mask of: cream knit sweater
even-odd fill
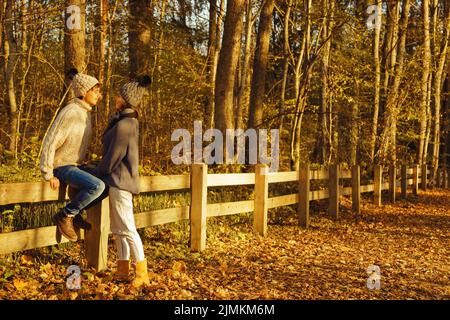
[[[53,176],[53,169],[59,167],[69,165],[81,165],[86,159],[87,150],[92,133],[91,116],[90,112],[92,107],[80,99],[76,98],[68,103],[59,113],[56,117],[45,135],[41,149],[40,162],[40,169],[45,180],[50,180]]]

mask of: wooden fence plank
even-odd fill
[[[0,184],[0,206],[4,205],[20,203],[33,203],[38,202],[55,201],[59,200],[62,201],[68,199],[66,190],[67,186],[62,184],[59,190],[53,190],[48,182],[31,182],[29,183],[14,183]]]
[[[208,187],[224,186],[243,185],[251,185],[255,184],[255,173],[239,173],[237,174],[208,174],[207,179],[207,183]]]
[[[68,198],[65,185],[62,185],[59,190],[52,190],[48,182],[32,182],[28,183],[14,183],[0,184],[0,205],[14,204],[19,203],[31,203],[51,201],[60,201],[67,200]],[[144,192],[163,191],[167,190],[188,189],[190,188],[190,179],[189,175],[173,175],[169,176],[162,176],[140,177],[140,191]]]
[[[277,172],[269,173],[268,176],[268,182],[270,183],[274,183],[289,182],[298,181],[299,173],[296,171],[290,171],[288,172]]]
[[[369,184],[371,185],[361,185],[360,190],[361,188],[361,193],[371,192],[375,191],[373,190],[375,189],[373,184]]]
[[[185,174],[186,175],[179,175],[157,176],[152,176],[140,177],[140,191],[144,193],[145,192],[163,191],[183,189],[190,189],[190,176]]]
[[[268,207],[269,209],[279,207],[296,204],[299,202],[299,196],[297,192],[296,194],[292,194],[268,198]]]
[[[352,172],[351,170],[347,170],[341,169],[339,173],[340,180],[341,179],[351,179],[352,177]]]
[[[62,236],[58,231],[56,226],[50,226],[46,227],[43,227],[12,232],[0,233],[0,255],[5,254],[49,246],[69,242],[69,240]],[[85,239],[84,231],[80,230],[78,233],[79,239]]]
[[[209,217],[230,215],[254,211],[254,200],[248,200],[244,201],[240,201],[223,203],[207,204],[207,216]]]
[[[345,196],[352,195],[352,187],[340,187],[339,190],[340,190],[339,193],[340,196]]]
[[[175,222],[181,221],[189,218],[189,214],[190,206],[185,206],[181,207],[155,210],[147,212],[143,212],[135,214],[135,222],[137,228],[143,228]]]
[[[329,197],[329,190],[327,189],[323,189],[325,190],[318,190],[310,191],[310,200],[317,200],[328,199]]]
[[[328,170],[322,169],[320,170],[310,170],[310,180],[326,180],[329,178],[329,174]]]

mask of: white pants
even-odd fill
[[[138,262],[144,260],[145,258],[142,241],[136,229],[134,218],[132,195],[130,192],[118,189],[119,188],[110,187],[109,192],[110,215],[111,225],[111,230],[114,236],[116,245],[118,252],[118,260],[130,260],[130,256],[134,261]]]

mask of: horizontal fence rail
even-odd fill
[[[338,165],[332,165],[327,169],[311,170],[308,164],[301,166],[300,171],[276,172],[268,172],[268,166],[259,164],[255,166],[255,173],[207,174],[207,164],[192,164],[191,174],[160,176],[146,176],[140,178],[140,187],[141,193],[164,191],[191,191],[191,205],[136,213],[135,218],[137,228],[143,228],[186,220],[190,222],[190,244],[193,251],[202,251],[206,247],[206,223],[207,217],[225,216],[248,212],[253,212],[253,227],[255,232],[265,237],[267,231],[267,213],[269,209],[290,205],[297,205],[299,226],[308,227],[310,222],[309,203],[314,200],[329,199],[328,212],[332,218],[339,219],[339,197],[345,195],[352,196],[352,211],[360,213],[360,197],[362,193],[373,192],[373,203],[380,206],[382,190],[388,190],[390,202],[395,202],[397,188],[401,187],[401,197],[405,199],[410,185],[413,194],[417,194],[420,185],[421,189],[426,190],[428,183],[428,175],[432,174],[425,165],[419,169],[419,165],[383,168],[377,165],[373,167],[373,183],[365,185],[360,184],[361,175],[359,166],[353,166],[351,170],[343,169]],[[111,232],[109,224],[109,204],[107,198],[96,206],[88,210],[88,221],[94,226],[88,231],[80,230],[78,237],[85,240],[86,254],[89,265],[99,270],[106,269],[108,236]],[[68,199],[66,188],[62,186],[59,190],[51,190],[49,183],[36,182],[32,183],[16,183],[0,184],[0,206],[21,203],[39,203],[51,201],[63,201]],[[5,254],[69,242],[57,232],[57,226],[44,227],[10,232],[0,233],[0,254]],[[254,185],[254,200],[207,204],[207,187],[235,186]],[[298,193],[272,197],[268,196],[269,184],[293,182],[298,183]],[[442,167],[437,173],[435,186],[447,188],[450,184],[450,173]],[[326,189],[310,190],[310,182],[316,180],[327,180]],[[351,186],[341,186],[344,180],[351,180]],[[386,175],[389,181],[383,180]]]

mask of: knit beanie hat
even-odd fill
[[[138,107],[140,104],[146,87],[151,84],[151,79],[148,75],[144,75],[133,81],[127,83],[122,86],[119,91],[122,97],[127,103],[133,107]]]
[[[72,88],[76,97],[84,97],[86,93],[96,85],[100,82],[94,77],[85,74],[79,73],[77,69],[73,68],[67,73],[69,79],[72,80]]]

